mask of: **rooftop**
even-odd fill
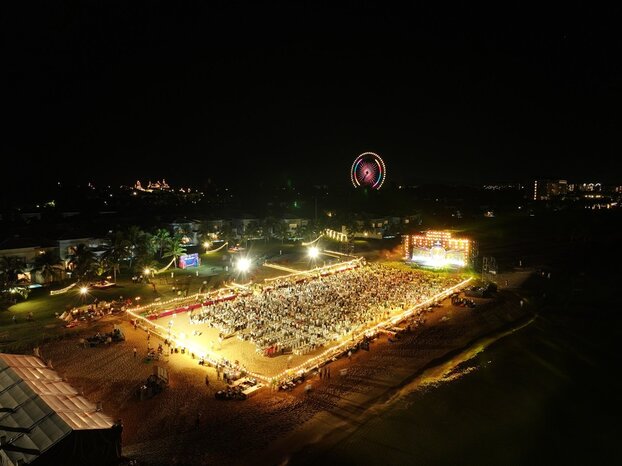
[[[21,458],[28,463],[60,441],[74,430],[107,429],[113,426],[112,419],[100,412],[95,405],[82,396],[70,385],[62,380],[59,374],[47,365],[38,357],[25,355],[0,354],[0,437],[4,437],[1,449],[14,460]]]

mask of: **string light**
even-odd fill
[[[308,246],[312,245],[321,239],[324,235],[325,234],[320,234],[315,240],[308,242],[301,242],[302,246]]]
[[[226,242],[222,244],[222,245],[215,249],[211,250],[206,250],[205,253],[208,254],[210,254],[219,251],[229,244],[230,243]],[[206,248],[208,247],[207,245]]]
[[[77,285],[77,282],[72,284],[64,288],[58,290],[54,290],[50,291],[50,295],[52,296],[66,293],[67,292],[72,288]]]
[[[332,239],[333,239],[340,242],[347,242],[348,240],[347,234],[333,230],[329,229],[325,229],[325,234]]]
[[[276,280],[280,280],[286,278],[292,278],[298,276],[306,276],[311,275],[322,272],[328,270],[335,269],[336,272],[351,269],[359,266],[363,258],[358,258],[347,262],[336,264],[329,264],[331,265],[317,267],[306,271],[303,271],[277,277],[267,278],[263,281],[269,283]]]
[[[398,315],[387,319],[369,328],[363,329],[355,335],[345,336],[343,341],[321,353],[305,361],[299,365],[281,372],[271,377],[249,370],[241,364],[235,364],[214,352],[187,342],[183,334],[178,335],[169,328],[164,327],[134,312],[143,309],[148,306],[137,307],[133,310],[127,310],[126,312],[154,328],[154,333],[163,339],[172,339],[176,346],[188,349],[192,353],[199,356],[211,364],[215,365],[223,363],[237,370],[242,371],[251,376],[266,383],[274,381],[283,381],[293,378],[292,374],[298,373],[303,374],[309,372],[338,354],[354,341],[358,341],[366,335],[372,334],[386,326],[395,325],[412,315],[418,310],[440,300],[444,299],[465,286],[471,281],[472,276],[463,281],[435,295],[420,303],[409,308]],[[186,298],[175,298],[161,304],[169,304]],[[223,289],[219,289],[204,296],[220,293]],[[198,293],[192,296],[197,299],[202,295]],[[225,296],[220,298],[227,299]],[[231,296],[239,296],[235,294]]]

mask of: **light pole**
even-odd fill
[[[240,257],[236,263],[236,268],[240,273],[245,274],[249,271],[252,264],[252,262],[249,258],[245,257]]]
[[[88,292],[88,287],[84,286],[82,286],[81,288],[80,286],[79,292],[82,298],[82,302],[85,302]]]
[[[309,258],[315,261],[319,256],[320,252],[318,247],[314,246],[310,246],[307,251]]]

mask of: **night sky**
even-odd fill
[[[254,2],[120,1],[17,2],[2,13],[4,86],[3,171],[4,187],[30,186],[53,180],[122,183],[165,177],[175,183],[203,183],[209,178],[225,183],[247,180],[278,182],[285,180],[348,184],[348,168],[357,154],[368,149],[379,153],[386,159],[389,182],[440,182],[474,184],[499,181],[522,181],[536,177],[557,177],[580,181],[619,181],[610,166],[620,153],[622,49],[620,12],[598,9],[589,2],[573,6],[546,7],[504,2],[498,7],[429,2],[406,9],[368,1],[332,2],[270,2],[270,7]],[[31,160],[43,155],[43,164]]]

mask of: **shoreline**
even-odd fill
[[[494,344],[501,339],[529,325],[537,318],[537,314],[525,312],[515,320],[507,323],[502,327],[494,329],[471,340],[462,347],[455,348],[425,364],[414,372],[408,371],[409,375],[404,378],[393,377],[396,384],[384,387],[378,387],[362,400],[355,400],[356,396],[345,397],[340,408],[346,408],[348,402],[360,409],[360,413],[352,418],[346,418],[327,411],[320,412],[285,438],[274,443],[260,459],[254,459],[259,464],[284,466],[294,460],[293,464],[299,464],[299,460],[304,461],[311,459],[304,456],[328,449],[350,436],[358,426],[366,422],[370,417],[387,408],[400,396],[405,388],[417,389],[431,383],[424,380],[426,372],[442,369],[444,365],[449,365],[448,370],[443,370],[433,383],[437,383],[446,380],[445,376],[461,364],[467,361],[473,356],[455,362],[452,360],[487,340],[492,339],[483,349]]]

